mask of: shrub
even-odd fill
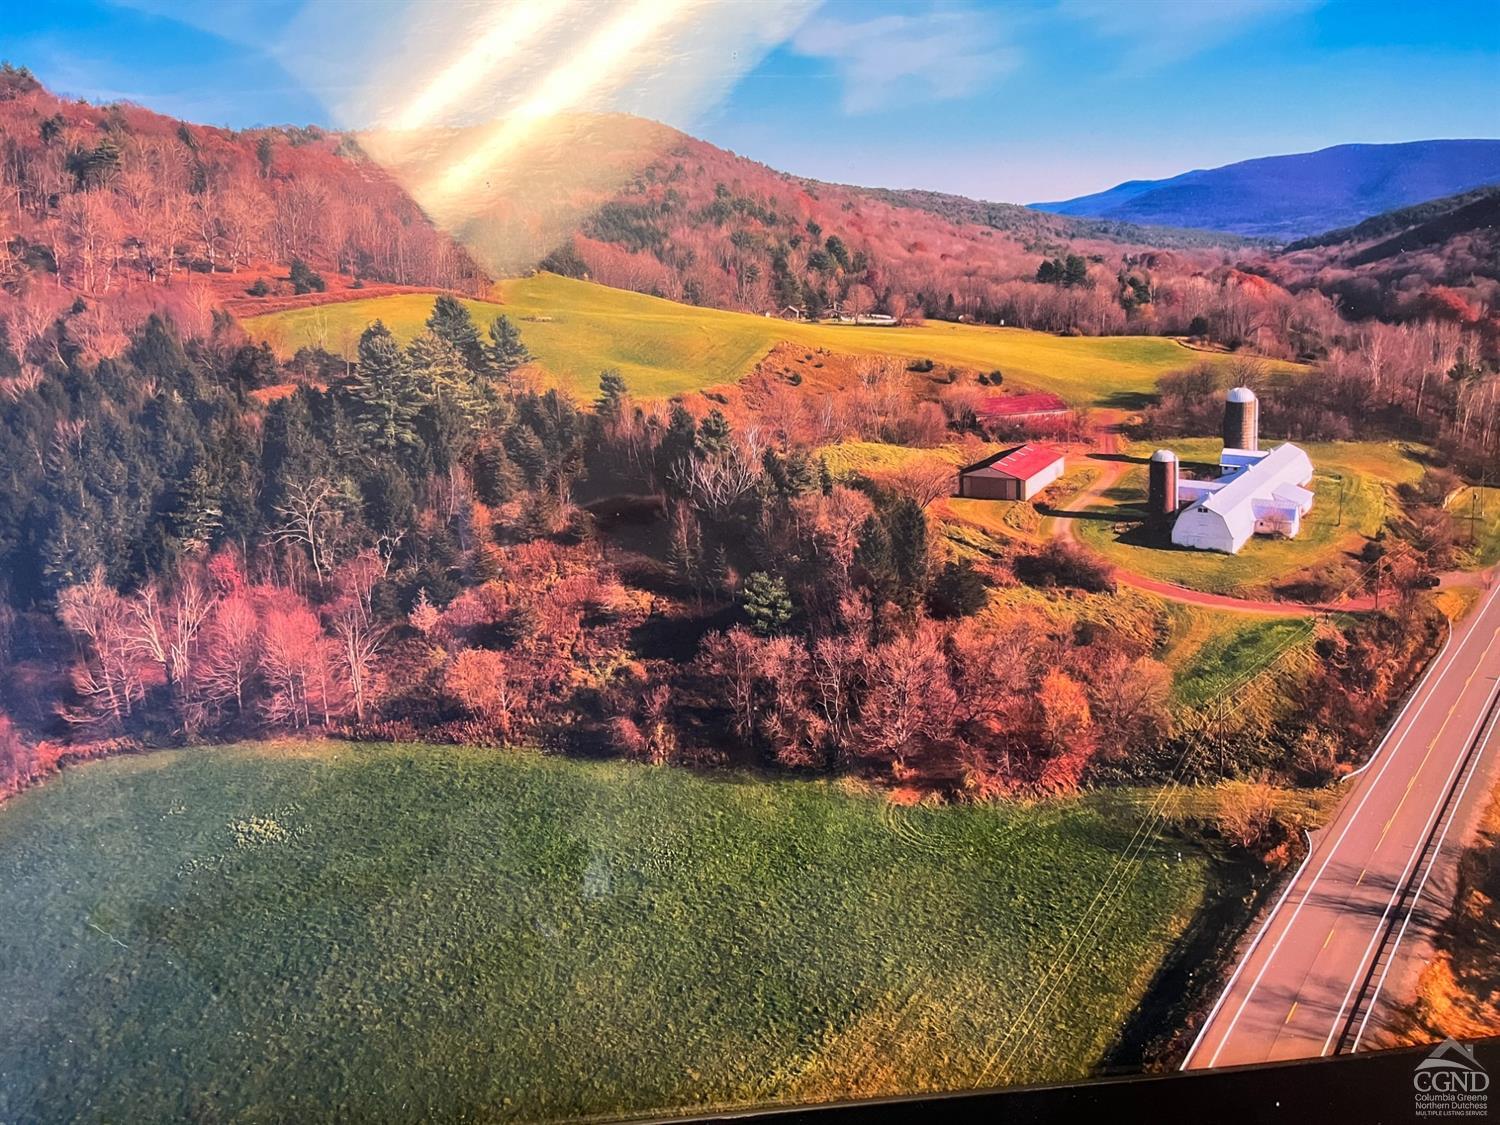
[[[326,283],[322,276],[313,271],[304,260],[295,257],[291,263],[289,279],[294,287],[294,292],[299,295],[311,292],[323,292],[326,288]]]
[[[1054,540],[1035,554],[1023,556],[1015,562],[1015,572],[1018,578],[1030,585],[1044,588],[1069,587],[1096,593],[1113,592],[1116,587],[1109,564],[1097,556],[1074,544]]]
[[[266,279],[263,277],[259,278],[246,290],[247,294],[253,297],[264,297],[270,294],[271,289]]]
[[[928,604],[934,618],[947,619],[971,616],[984,607],[987,601],[987,589],[983,578],[967,559],[948,563],[939,571],[929,591]]]

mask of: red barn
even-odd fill
[[[1058,451],[1045,445],[1026,444],[997,454],[959,470],[958,493],[960,497],[1002,500],[1028,500],[1060,477],[1064,470],[1064,456]]]
[[[976,409],[979,419],[988,422],[1005,422],[1064,416],[1070,412],[1070,408],[1066,402],[1054,394],[1039,392],[1022,394],[991,396],[981,401]]]

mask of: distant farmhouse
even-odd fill
[[[1220,457],[1220,476],[1210,481],[1180,479],[1176,454],[1166,449],[1158,450],[1151,459],[1148,506],[1153,515],[1164,518],[1176,514],[1171,536],[1174,545],[1236,554],[1255,533],[1294,537],[1300,532],[1302,518],[1312,507],[1314,495],[1306,486],[1312,481],[1313,467],[1304,449],[1287,442],[1267,452],[1258,449],[1258,402],[1252,390],[1239,386],[1228,393],[1224,425],[1225,445]]]
[[[1002,500],[1028,500],[1059,478],[1064,470],[1064,457],[1059,451],[1040,444],[1025,444],[999,453],[959,470],[958,496],[968,498]]]

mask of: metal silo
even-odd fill
[[[1149,467],[1148,508],[1151,517],[1158,518],[1169,516],[1178,509],[1178,458],[1172,450],[1159,449],[1151,457]]]
[[[1223,426],[1223,439],[1225,447],[1254,451],[1258,449],[1258,401],[1254,392],[1247,387],[1242,386],[1231,389],[1227,394]]]

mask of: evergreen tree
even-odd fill
[[[436,299],[432,313],[425,324],[431,333],[448,343],[460,357],[471,374],[483,374],[488,366],[488,358],[477,328],[466,306],[452,296],[442,295]]]
[[[859,533],[855,554],[855,562],[863,572],[866,583],[879,599],[888,600],[893,597],[896,585],[895,571],[890,538],[885,525],[878,515],[870,515],[863,523]]]
[[[696,444],[699,452],[705,456],[720,456],[728,450],[731,430],[728,420],[718,408],[711,410],[698,427]]]
[[[472,477],[477,496],[482,503],[493,506],[505,503],[511,497],[517,486],[517,473],[501,441],[484,438],[472,458]]]
[[[791,619],[793,607],[784,579],[761,572],[754,572],[746,578],[742,592],[743,604],[753,630],[761,636],[771,636],[783,630]]]
[[[967,559],[948,563],[938,572],[928,596],[929,607],[936,618],[953,618],[970,616],[984,607],[987,601],[987,589],[983,578]]]
[[[419,441],[416,419],[427,398],[398,343],[383,322],[377,320],[364,331],[358,346],[358,364],[346,388],[353,411],[355,430],[368,449],[378,454],[393,454],[417,445]]]
[[[668,427],[656,451],[656,475],[661,487],[670,492],[677,490],[675,467],[690,461],[697,447],[697,425],[692,415],[679,403],[674,403],[669,416]]]
[[[480,383],[455,346],[434,331],[428,331],[412,341],[407,350],[407,359],[417,384],[426,388],[429,399],[424,415],[425,426],[435,461],[441,465],[451,464],[460,457],[488,414],[491,404]]]
[[[613,420],[618,419],[628,391],[624,378],[618,369],[610,368],[601,372],[599,383],[601,393],[596,402],[596,411],[602,417]]]
[[[927,582],[928,556],[928,543],[926,517],[920,506],[908,497],[900,497],[891,506],[884,518],[891,548],[890,558],[896,586],[893,599],[906,608],[913,606],[925,593]]]
[[[788,499],[818,491],[821,485],[818,470],[805,450],[795,450],[786,455],[779,454],[774,450],[768,449],[763,456],[764,476],[778,496]]]
[[[201,552],[213,544],[224,524],[224,513],[219,483],[214,477],[211,467],[203,460],[194,463],[180,492],[175,521],[178,538],[189,553]]]
[[[501,315],[495,318],[489,329],[490,343],[488,353],[490,368],[496,376],[505,379],[518,368],[531,360],[531,355],[522,342],[520,334],[508,317]]]
[[[820,492],[826,496],[831,495],[834,485],[834,479],[825,457],[819,455],[818,462],[818,475]]]
[[[290,266],[289,277],[296,294],[305,294],[311,292],[323,292],[326,288],[326,283],[323,277],[317,273],[301,258],[293,258]]]

